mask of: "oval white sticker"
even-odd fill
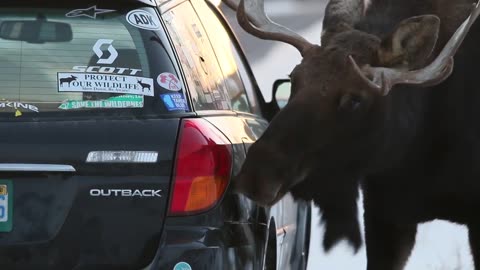
[[[161,24],[158,17],[144,10],[137,9],[137,10],[130,11],[126,16],[127,21],[133,26],[137,27],[138,28],[149,30],[159,30],[161,25]]]
[[[162,87],[168,90],[173,91],[179,91],[182,89],[182,85],[179,79],[174,74],[167,72],[165,72],[160,74],[157,78],[157,83]]]

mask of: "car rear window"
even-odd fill
[[[149,7],[121,8],[116,6],[79,4],[70,8],[38,8],[14,7],[0,8],[0,117],[22,117],[63,116],[89,114],[159,114],[189,111],[183,87],[167,50],[168,42],[165,42],[164,30],[154,9]]]

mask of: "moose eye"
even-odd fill
[[[339,110],[346,111],[354,111],[360,108],[362,101],[361,97],[350,94],[346,94],[342,96],[339,102]]]

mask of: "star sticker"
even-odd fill
[[[64,16],[69,17],[79,17],[83,16],[88,17],[94,19],[96,19],[96,16],[99,14],[107,13],[111,12],[115,12],[115,10],[105,9],[97,9],[97,7],[95,4],[94,6],[84,9],[77,9],[69,12]]]

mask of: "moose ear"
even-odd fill
[[[425,15],[408,18],[402,21],[396,28],[390,36],[383,40],[378,51],[378,59],[380,66],[389,67],[396,67],[405,68],[410,70],[419,68],[424,66],[435,48],[439,33],[440,19],[434,15]]]

